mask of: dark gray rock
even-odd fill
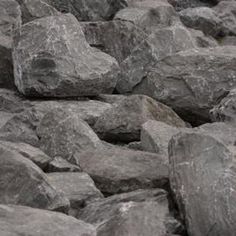
[[[60,194],[50,185],[46,175],[32,162],[28,159],[22,156],[21,154],[11,150],[2,145],[0,147],[0,180],[1,184],[0,189],[0,204],[10,204],[23,205],[37,208],[53,210],[62,211],[67,211],[69,206],[69,201],[65,197]]]
[[[96,232],[95,228],[91,225],[64,214],[26,207],[21,206],[7,205],[0,205],[0,234],[3,236],[17,236],[21,235],[30,236],[54,235],[61,236],[96,236]]]
[[[193,133],[181,133],[173,137],[170,143],[169,149],[170,167],[170,176],[171,188],[175,195],[182,217],[185,221],[189,235],[196,236],[207,235],[211,236],[220,235],[226,235],[233,236],[235,233],[235,221],[236,217],[235,198],[235,186],[236,168],[234,158],[235,152],[231,152],[223,143],[210,136]]]
[[[222,22],[215,11],[213,9],[206,7],[200,7],[196,8],[191,8],[183,10],[179,13],[181,21],[188,27],[203,31],[206,35],[210,35],[214,37],[216,37],[222,34]]]
[[[70,111],[70,109],[65,110],[60,108],[52,110],[45,115],[40,124],[37,130],[37,133],[40,138],[40,145],[41,149],[45,151],[49,156],[54,157],[59,156],[67,160],[73,159],[74,155],[80,153],[89,149],[95,149],[103,146],[98,137],[88,125],[87,123],[80,119],[75,113]]]
[[[185,123],[176,115],[173,110],[166,106],[146,96],[140,95],[132,95],[123,100],[112,108],[104,112],[98,119],[94,127],[95,130],[99,135],[102,139],[110,141],[120,141],[129,142],[133,141],[140,140],[140,135],[141,127],[143,123],[150,119],[155,120],[162,121],[170,125],[181,127],[185,127]]]
[[[78,96],[97,95],[101,93],[111,93],[115,87],[116,81],[116,76],[112,75],[116,72],[110,72],[117,67],[117,63],[115,59],[110,56],[90,47],[86,41],[82,30],[79,23],[73,15],[69,14],[64,15],[45,17],[28,23],[22,26],[19,34],[15,37],[13,54],[15,82],[17,87],[20,92],[27,96],[50,97],[69,97]]]
[[[142,78],[146,76],[149,69],[153,66],[160,60],[171,54],[184,50],[190,49],[195,47],[195,40],[192,36],[190,32],[184,27],[180,25],[177,25],[169,27],[163,29],[157,30],[153,33],[137,47],[133,51],[131,55],[124,61],[120,64],[120,68],[119,72],[117,76],[118,80],[116,87],[117,91],[121,93],[129,92],[142,81]]]
[[[84,173],[77,172],[75,173],[61,172],[59,173],[53,173],[47,174],[49,181],[50,184],[59,192],[60,192],[68,198],[70,202],[71,208],[75,209],[79,210],[78,209],[83,207],[91,201],[93,201],[100,198],[104,198],[100,191],[96,188],[94,183],[92,179],[90,178],[88,174]]]
[[[165,187],[168,182],[168,166],[164,162],[164,157],[160,155],[137,151],[123,149],[121,148],[111,148],[109,149],[99,150],[84,152],[79,155],[78,160],[80,166],[82,170],[90,175],[95,182],[96,186],[103,192],[107,194],[112,194],[131,191],[136,190],[141,188],[144,189],[158,187]]]
[[[158,62],[152,70],[134,90],[133,93],[145,94],[167,105],[171,106],[174,110],[188,121],[197,124],[204,122],[209,120],[209,110],[221,100],[229,90],[236,86],[236,73],[234,69],[236,65],[236,47],[228,47],[205,48],[201,48],[192,50],[188,50],[169,56]]]

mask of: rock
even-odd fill
[[[164,157],[160,155],[153,154],[145,152],[136,151],[123,149],[124,148],[111,148],[109,149],[98,150],[85,152],[79,155],[78,160],[80,166],[82,170],[90,175],[95,182],[96,186],[104,193],[109,194],[114,194],[118,193],[127,192],[139,189],[144,189],[158,187],[166,187],[168,180],[168,166],[164,162]]]
[[[220,41],[219,44],[223,46],[228,46],[233,45],[231,46],[236,46],[236,36],[225,36],[227,37],[223,37]]]
[[[226,235],[233,236],[235,231],[236,209],[234,203],[236,201],[234,192],[235,186],[235,163],[233,159],[233,153],[222,143],[210,136],[193,133],[180,133],[172,138],[169,149],[170,151],[170,176],[171,188],[174,194],[180,210],[182,218],[184,218],[187,228],[188,234],[193,236],[208,235]]]
[[[0,141],[0,145],[5,147],[20,154],[33,162],[42,169],[45,170],[49,163],[52,159],[47,155],[39,149],[32,146],[26,143],[16,143],[4,141]]]
[[[53,6],[58,10],[62,12],[67,13],[69,12],[73,14],[80,21],[98,21],[111,20],[116,12],[121,9],[127,6],[127,4],[126,0],[86,0],[88,1],[79,0],[75,1],[61,0],[53,1],[55,0],[49,0],[49,3]]]
[[[62,211],[67,211],[69,204],[68,199],[67,199],[56,191],[50,184],[45,174],[32,162],[18,153],[1,145],[0,148],[0,180],[1,184],[0,191],[0,204],[12,204],[21,205],[44,209]]]
[[[102,94],[98,96],[97,99],[103,102],[108,103],[114,105],[117,103],[118,103],[125,99],[128,96],[117,94],[119,95],[115,94]]]
[[[195,47],[195,40],[187,29],[180,25],[174,25],[176,26],[168,27],[163,29],[157,30],[153,33],[137,47],[133,51],[131,55],[124,61],[120,64],[120,68],[119,72],[117,76],[118,80],[116,88],[119,93],[126,93],[131,91],[136,86],[141,82],[142,78],[146,76],[148,71],[160,60],[171,54],[184,50],[190,49]]]
[[[86,41],[79,23],[73,15],[69,14],[64,15],[45,17],[28,23],[22,26],[19,34],[15,37],[13,54],[15,82],[17,87],[20,92],[27,96],[42,97],[61,97],[88,96],[97,95],[101,93],[112,93],[116,83],[115,72],[110,72],[117,67],[117,63],[115,59],[97,50],[92,49]],[[34,43],[32,46],[32,40]],[[41,43],[42,41],[47,43]]]
[[[188,27],[203,31],[205,35],[210,35],[214,37],[217,37],[223,33],[221,33],[222,29],[222,22],[215,11],[213,9],[206,7],[200,7],[196,8],[190,8],[183,10],[179,13],[181,21]]]
[[[141,142],[139,141],[135,141],[137,142],[132,142],[128,144],[127,143],[127,148],[135,150],[143,151],[143,149],[141,145]]]
[[[102,50],[104,52],[116,58],[119,63],[121,62],[131,54],[133,48],[142,42],[147,36],[140,28],[130,22],[124,21],[117,20],[113,21],[101,22],[103,21],[95,22],[87,22],[81,23],[87,42],[92,46]]]
[[[41,149],[45,151],[49,156],[54,157],[59,156],[65,159],[70,161],[75,155],[84,151],[91,150],[102,147],[102,144],[98,137],[88,125],[87,123],[82,120],[74,113],[69,110],[71,109],[66,110],[57,108],[53,110],[45,115],[40,124],[37,130],[37,133],[40,138],[40,145]]]
[[[185,123],[168,107],[146,96],[138,95],[132,95],[123,100],[112,108],[104,112],[98,119],[94,127],[97,132],[101,138],[105,140],[130,142],[133,141],[140,140],[140,133],[142,124],[151,119],[165,122],[167,124],[179,127],[184,127]]]
[[[236,86],[236,73],[234,69],[236,65],[236,47],[228,47],[203,48],[183,51],[167,57],[157,63],[146,77],[144,77],[142,82],[134,89],[133,93],[145,94],[163,103],[172,107],[180,116],[185,118],[185,120],[193,124],[200,124],[210,120],[209,114],[209,110],[223,98],[228,90]]]
[[[0,205],[0,232],[3,236],[7,235],[16,236],[22,235],[33,236],[52,235],[63,236],[96,236],[96,231],[93,226],[82,221],[76,220],[75,218],[59,213],[27,207],[22,206],[6,205]]]
[[[170,140],[175,134],[179,133],[182,129],[187,129],[185,128],[179,128],[168,125],[166,123],[150,120],[148,121],[142,125],[141,136],[141,145],[143,150],[149,152],[157,153],[166,157],[166,163],[168,163],[168,145]]]
[[[20,4],[22,15],[22,20],[23,24],[34,20],[40,18],[50,16],[59,15],[60,13],[52,6],[50,4],[49,0],[15,0]]]
[[[13,117],[13,114],[11,113],[4,112],[0,111],[0,118],[1,116],[0,123],[0,130],[1,128],[2,127]]]
[[[107,199],[95,202],[90,204],[79,213],[79,218],[95,225],[98,231],[98,235],[109,235],[109,233],[113,233],[115,235],[150,235],[163,235],[170,234],[175,232],[176,228],[171,232],[169,230],[167,226],[168,217],[169,213],[168,208],[168,202],[165,193],[160,193],[160,191],[154,202],[148,198],[146,202],[144,199],[136,199],[134,193],[130,193],[133,197],[130,196],[116,195],[111,199]],[[137,200],[137,202],[132,201],[131,199]]]
[[[55,187],[56,190],[60,192],[67,197],[70,201],[71,207],[78,210],[78,209],[83,207],[89,203],[91,201],[93,201],[100,198],[104,198],[100,191],[96,188],[93,181],[89,176],[88,174],[84,173],[77,172],[75,173],[61,172],[59,173],[51,173],[47,175],[49,179],[50,184]]]
[[[80,172],[81,170],[79,166],[72,164],[67,161],[61,157],[56,157],[48,164],[48,168],[45,170],[48,172]]]
[[[232,0],[233,1],[222,1],[216,6],[214,8],[219,18],[222,20],[223,24],[223,30],[226,35],[232,35],[236,36],[236,2]]]

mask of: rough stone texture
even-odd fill
[[[115,59],[110,56],[90,47],[86,40],[79,23],[73,15],[69,14],[64,15],[45,17],[28,23],[22,26],[19,34],[15,37],[13,55],[15,83],[19,91],[25,95],[29,96],[48,97],[68,97],[79,96],[96,95],[102,93],[111,93],[116,83],[116,79],[112,70],[117,67],[117,63]]]
[[[121,62],[131,54],[133,48],[142,42],[147,36],[142,30],[135,25],[130,22],[125,21],[115,20],[116,21],[101,22],[103,21],[97,22],[87,22],[81,23],[87,42],[92,46],[102,50],[104,52],[116,58],[119,63]]]
[[[129,92],[142,81],[142,78],[145,77],[149,69],[157,63],[157,61],[162,59],[168,55],[184,50],[190,49],[195,47],[195,40],[187,29],[180,25],[174,25],[176,26],[168,27],[163,29],[157,30],[153,33],[137,47],[133,51],[131,55],[124,61],[121,63],[119,72],[117,76],[118,80],[116,87],[117,91],[121,93]]]
[[[206,7],[199,7],[197,8],[190,8],[183,10],[179,13],[181,21],[188,27],[203,31],[206,35],[210,35],[214,37],[216,37],[220,35],[222,30],[222,22],[215,11],[213,9]]]
[[[60,14],[54,7],[49,4],[50,3],[49,0],[16,0],[20,5],[21,10],[22,14],[22,20],[23,24],[34,20],[40,18],[48,16],[58,15]]]
[[[123,100],[112,108],[104,112],[98,119],[94,127],[96,131],[102,139],[106,140],[119,141],[129,142],[133,141],[140,140],[141,125],[150,119],[155,120],[162,121],[170,125],[180,127],[184,127],[185,123],[168,107],[146,96],[140,95],[132,95]]]
[[[30,236],[54,235],[61,236],[96,236],[96,232],[95,228],[91,225],[84,222],[76,219],[72,217],[59,213],[27,207],[10,205],[8,206],[4,205],[0,205],[0,234],[3,236],[17,236],[21,235]]]
[[[136,190],[142,188],[144,189],[158,187],[165,187],[168,181],[168,166],[164,162],[164,156],[149,153],[130,150],[126,150],[121,148],[111,148],[109,149],[99,150],[91,152],[92,151],[85,152],[81,154],[78,159],[79,164],[82,170],[90,175],[95,182],[97,187],[103,192],[108,194],[112,194],[131,191]]]
[[[0,183],[1,181],[0,190],[0,204],[10,204],[23,205],[32,207],[52,210],[65,211],[68,209],[69,203],[68,199],[67,199],[56,191],[50,184],[45,174],[32,162],[20,154],[9,149],[2,145],[0,147]]]
[[[232,35],[236,36],[236,1],[232,1],[221,1],[214,9],[219,17],[222,21],[223,23],[224,33],[228,35]]]
[[[226,92],[236,86],[236,73],[234,69],[236,65],[236,47],[228,47],[203,48],[183,51],[168,57],[158,62],[152,70],[135,89],[133,93],[145,94],[163,103],[172,107],[179,114],[187,120],[198,124],[207,120],[209,120],[209,110],[222,99]]]
[[[61,173],[51,173],[47,175],[50,183],[57,191],[62,193],[64,195],[70,200],[71,207],[75,209],[78,209],[84,207],[88,202],[93,201],[96,199],[103,198],[103,196],[100,191],[96,188],[93,181],[89,176],[88,174],[84,173],[77,172],[75,173],[59,172]]]
[[[42,169],[44,170],[48,165],[52,158],[51,158],[39,149],[32,146],[26,143],[16,143],[4,141],[0,141],[0,146],[3,146],[7,148],[20,154],[33,162]]]
[[[225,46],[230,46],[228,45],[236,46],[236,36],[225,36],[227,37],[223,37],[219,42],[220,45]]]
[[[189,235],[195,236],[210,235],[208,236],[223,235],[233,236],[235,233],[235,223],[236,216],[235,199],[235,184],[236,171],[233,153],[222,143],[212,137],[194,133],[184,134],[180,133],[173,138],[170,143],[170,179],[172,191],[174,192],[181,213],[185,221]]]
[[[70,109],[66,110],[62,109],[55,109],[46,114],[42,120],[37,130],[37,133],[40,138],[40,145],[41,149],[45,151],[49,156],[54,157],[59,156],[67,160],[73,159],[74,155],[89,149],[94,149],[98,148],[102,146],[102,144],[98,137],[88,125],[87,123],[80,119],[75,113],[70,111]]]

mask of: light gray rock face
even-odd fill
[[[170,157],[170,181],[172,190],[174,193],[181,213],[185,221],[189,235],[195,236],[210,235],[208,236],[223,235],[233,236],[235,232],[236,207],[235,206],[235,185],[236,169],[233,154],[223,143],[209,136],[193,133],[186,134],[181,133],[173,137],[170,143]]]
[[[116,58],[119,63],[121,62],[131,54],[133,48],[142,42],[147,36],[141,29],[132,23],[125,21],[116,20],[112,21],[102,22],[103,21],[95,22],[82,22],[81,25],[83,29],[87,42],[92,46],[102,50],[104,52]]]
[[[13,151],[2,145],[0,147],[0,180],[1,184],[0,189],[0,204],[10,204],[23,205],[43,209],[63,211],[67,211],[69,206],[69,201],[65,197],[60,194],[50,185],[48,180],[45,174],[32,162],[24,157],[19,153]]]
[[[53,173],[47,174],[50,184],[59,192],[60,192],[68,198],[70,202],[72,208],[77,209],[78,211],[78,209],[83,207],[91,201],[93,201],[100,198],[104,198],[100,191],[96,188],[94,183],[92,179],[90,178],[88,174],[79,172],[73,173],[59,172],[61,173]]]
[[[170,106],[187,120],[198,124],[209,119],[209,110],[222,99],[226,92],[236,86],[236,73],[234,69],[236,65],[236,47],[217,47],[213,48],[203,48],[188,50],[169,56],[158,62],[152,70],[134,90],[133,93],[145,94],[165,104]]]
[[[103,192],[108,194],[112,194],[131,191],[139,189],[144,189],[158,187],[165,187],[168,182],[168,166],[164,162],[164,157],[160,155],[130,150],[126,150],[121,148],[112,148],[103,150],[91,151],[85,152],[79,155],[78,161],[80,166],[82,170],[90,175],[95,182],[96,186]]]
[[[128,58],[120,64],[120,68],[119,72],[117,76],[118,80],[116,87],[119,93],[124,93],[129,92],[142,81],[142,78],[146,76],[149,70],[160,60],[171,54],[184,50],[190,49],[195,47],[195,40],[192,36],[190,32],[184,27],[180,25],[174,25],[176,26],[168,27],[163,29],[157,30],[153,33],[137,47],[136,47]]]
[[[236,1],[232,1],[234,0],[230,1],[221,1],[214,9],[219,17],[222,21],[223,23],[223,27],[224,33],[228,35],[232,35],[236,36]]]
[[[96,232],[95,228],[91,225],[64,214],[26,207],[20,206],[8,205],[0,205],[0,234],[3,236],[17,236],[21,235],[30,236],[54,235],[61,236],[96,236]]]
[[[111,20],[116,12],[121,9],[127,6],[127,4],[126,0],[85,0],[87,1],[81,0],[75,0],[77,1],[71,0],[47,0],[49,4],[53,6],[58,10],[62,12],[67,13],[69,12],[73,14],[80,21],[98,21]]]
[[[50,4],[49,0],[16,0],[20,5],[21,10],[22,14],[22,20],[23,24],[34,20],[40,18],[48,16],[59,15],[60,13],[52,6]]]
[[[48,165],[52,158],[47,155],[39,149],[32,146],[26,143],[16,143],[4,141],[0,141],[0,146],[3,146],[7,148],[20,154],[33,162],[42,169],[44,170]]]
[[[40,145],[41,149],[45,151],[49,156],[54,157],[59,156],[67,160],[71,160],[75,155],[84,151],[91,150],[102,147],[102,144],[98,137],[88,125],[87,123],[82,120],[74,113],[69,110],[71,109],[65,110],[59,109],[55,109],[45,115],[41,122],[37,130],[37,133],[40,138]]]
[[[96,95],[103,93],[111,93],[115,87],[116,81],[113,70],[117,67],[117,63],[114,58],[97,50],[92,49],[86,41],[82,30],[79,23],[73,15],[69,14],[46,17],[35,20],[24,25],[21,29],[19,34],[15,37],[13,54],[15,82],[17,87],[20,92],[27,96],[50,97],[66,97]]]
[[[222,22],[215,11],[213,9],[206,7],[199,7],[197,8],[191,8],[183,10],[179,13],[181,21],[188,27],[203,31],[206,35],[210,35],[214,37],[216,37],[220,35],[222,30]]]
[[[132,95],[123,100],[112,108],[103,113],[98,119],[94,127],[94,128],[101,138],[105,140],[130,142],[133,141],[140,140],[140,135],[141,127],[143,123],[150,119],[155,120],[162,121],[170,125],[184,128],[185,124],[172,109],[146,96],[140,95]]]
[[[0,88],[4,87],[7,88],[15,88],[14,83],[13,69],[12,62],[11,49],[12,51],[12,38],[14,30],[18,29],[20,27],[21,23],[21,13],[19,4],[14,0],[1,0],[0,3],[0,72],[1,70],[0,77]]]

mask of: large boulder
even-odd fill
[[[42,150],[50,156],[53,157],[59,156],[67,160],[73,160],[75,155],[84,151],[96,149],[102,147],[102,143],[87,123],[80,119],[75,113],[70,111],[70,109],[65,110],[57,108],[46,114],[40,123],[37,129],[37,133],[40,138],[40,146]]]
[[[145,94],[165,104],[170,106],[179,114],[187,120],[193,123],[198,124],[202,122],[209,121],[209,110],[221,100],[227,92],[236,86],[236,73],[234,69],[236,65],[236,47],[229,47],[202,48],[183,51],[167,57],[157,63],[150,72],[133,91],[132,93]]]
[[[142,81],[142,78],[145,77],[149,70],[160,60],[171,54],[184,50],[190,49],[196,47],[196,42],[189,31],[184,27],[178,24],[173,26],[161,29],[155,31],[146,39],[138,46],[134,49],[129,57],[120,64],[120,68],[119,72],[117,76],[118,80],[116,87],[118,92],[123,93],[129,92]]]
[[[171,188],[174,194],[179,207],[182,218],[184,219],[187,227],[188,235],[197,236],[207,235],[211,236],[220,235],[226,235],[233,236],[235,232],[236,209],[235,204],[236,199],[235,190],[236,168],[234,159],[235,151],[231,152],[224,144],[213,137],[192,132],[193,133],[180,133],[173,137],[170,143],[169,149],[170,167],[170,178]]]
[[[13,54],[15,82],[17,87],[20,92],[27,96],[50,97],[69,97],[78,96],[97,95],[101,93],[111,93],[116,83],[116,79],[112,70],[117,67],[117,63],[114,58],[97,50],[92,49],[86,41],[82,30],[79,23],[73,15],[69,14],[64,15],[45,17],[28,23],[22,26],[18,34],[15,38]]]
[[[96,236],[96,232],[95,227],[89,224],[66,215],[61,213],[52,212],[44,210],[36,209],[28,207],[11,205],[0,205],[0,234],[3,236],[17,236],[21,235],[30,236],[54,235],[61,236]]]
[[[206,7],[200,7],[196,8],[190,8],[183,10],[179,13],[181,21],[188,27],[203,31],[206,35],[210,35],[214,37],[216,37],[222,34],[222,22],[215,11],[213,9]]]
[[[140,140],[140,135],[141,127],[143,123],[150,119],[155,120],[162,121],[170,125],[180,127],[184,127],[185,123],[175,114],[173,110],[166,106],[146,96],[140,95],[133,95],[126,98],[112,108],[104,112],[98,119],[94,127],[96,131],[102,139],[116,141],[120,141],[129,142],[137,140]]]
[[[168,166],[165,162],[163,156],[146,152],[135,151],[131,150],[127,150],[119,148],[105,148],[102,150],[98,150],[85,152],[79,155],[78,162],[82,170],[90,175],[95,182],[96,186],[104,193],[108,194],[112,194],[131,191],[139,189],[144,189],[158,187],[166,187],[168,183]]]
[[[21,205],[44,209],[62,211],[67,211],[69,206],[69,201],[62,195],[55,190],[50,184],[48,180],[46,175],[32,162],[18,153],[1,145],[0,148],[0,180],[1,184],[0,189],[0,204],[12,204]]]

